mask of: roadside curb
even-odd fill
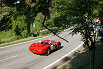
[[[31,42],[37,40],[44,38],[51,36],[53,35],[49,35],[49,36],[42,37],[37,39],[34,39],[32,40],[19,43],[10,45],[5,45],[4,47],[0,47],[0,49],[5,48],[6,48],[19,45],[24,44],[28,42]]]
[[[48,37],[53,35],[47,35],[49,36],[42,37],[35,39],[33,39],[21,42],[15,43],[14,41],[13,45],[11,41],[11,43],[4,43],[4,44],[0,46],[0,49],[10,47],[20,45],[25,43],[34,41],[40,39]],[[70,29],[66,29],[61,32],[69,31],[68,30]],[[2,48],[2,46],[3,46],[3,47]]]
[[[84,47],[82,46],[80,47],[70,54],[68,56],[64,58],[63,59],[60,63],[53,67],[52,69],[55,69],[56,66],[56,69],[62,69],[63,67],[64,66],[70,62],[77,54],[78,56],[78,53],[81,53],[84,49]]]
[[[43,68],[44,69],[57,69],[57,67],[61,66],[61,64],[64,60],[65,58],[69,57],[70,59],[70,55],[72,57],[75,53],[76,52],[84,48],[83,47],[84,42],[82,43],[74,49],[73,50],[69,52],[65,55],[54,62]]]

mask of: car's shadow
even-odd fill
[[[64,46],[59,47],[61,48],[51,51],[50,54],[51,54],[63,48]]]
[[[65,46],[62,46],[58,49],[56,49],[50,52],[50,54],[48,56],[57,51],[63,48]],[[43,54],[37,54],[35,55],[46,56]]]
[[[65,46],[61,46],[60,49],[61,49]]]

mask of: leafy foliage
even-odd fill
[[[91,69],[94,69],[95,51],[95,36],[93,26],[93,19],[98,17],[102,17],[101,18],[103,17],[99,15],[102,14],[103,9],[102,11],[101,7],[102,9],[101,5],[103,1],[99,0],[69,0],[69,2],[61,0],[59,0],[57,4],[58,4],[57,6],[58,12],[62,15],[69,16],[69,21],[73,23],[74,24],[74,28],[72,32],[72,34],[75,34],[80,33],[83,37],[83,41],[85,42],[85,46],[87,46],[90,52],[91,60]],[[93,35],[90,34],[93,33]]]
[[[12,25],[12,29],[16,36],[17,35],[21,35],[21,31],[22,33],[26,28],[26,24],[24,20],[25,20],[25,16],[23,15],[19,12],[15,14],[11,19],[13,24]]]

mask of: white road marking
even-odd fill
[[[0,49],[5,48],[16,46],[18,45],[18,46],[25,43],[30,42],[41,39],[52,36],[53,35],[48,35],[50,36],[47,36],[40,38],[28,41],[24,42],[11,45],[3,47],[0,47]],[[67,31],[71,28],[65,30],[63,31]]]
[[[41,39],[52,36],[53,35],[48,35],[50,36],[47,36],[40,38],[28,41],[24,42],[11,45],[3,47],[0,47],[0,49],[5,48],[6,48],[14,46],[18,46],[16,45],[20,46],[18,45],[23,44],[29,42],[30,42]],[[65,30],[63,31],[67,31],[71,28]]]
[[[71,61],[67,61],[67,62],[56,68],[57,69],[59,69],[70,62]]]
[[[56,69],[59,69],[70,62],[70,60],[65,63],[57,67]],[[84,49],[84,48],[79,52],[80,54]],[[76,56],[74,56],[70,59],[72,59]]]
[[[0,60],[0,62],[3,61],[4,61],[17,57],[24,54],[24,53],[21,54],[12,56],[4,59]]]
[[[28,41],[20,43],[7,46],[3,47],[0,47],[0,49],[5,48],[11,47],[14,46],[18,46],[16,45],[20,46],[18,45],[23,44],[29,42],[30,42],[41,39],[52,36],[53,35],[48,35],[50,36],[47,36],[40,38]],[[21,55],[24,55],[22,54],[18,54],[20,55],[15,55],[4,59],[0,60],[0,62],[3,61],[11,59],[17,57]],[[67,29],[65,30],[63,31],[65,31],[69,30]]]
[[[70,54],[82,46],[84,43],[81,44],[70,52],[65,55],[54,62],[43,68],[44,69],[46,69],[51,66],[55,64]]]
[[[7,46],[3,47],[0,47],[0,49],[5,48],[12,47],[13,46],[17,46],[18,44],[18,46],[22,44],[24,44],[28,42],[30,42],[41,39],[52,36],[53,35],[49,35],[49,36],[44,37],[32,40],[20,43]]]

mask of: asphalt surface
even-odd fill
[[[61,39],[53,35],[43,38],[31,41],[24,43],[14,45],[9,47],[1,48],[0,49],[0,69],[42,69],[54,62],[59,59],[66,54],[71,51],[82,43],[81,38],[82,37],[78,34],[73,36],[72,35],[68,35],[70,31],[67,31],[69,30],[63,32],[59,35],[69,41],[68,43]],[[61,49],[56,51],[52,52],[49,56],[39,55],[34,54],[29,51],[29,46],[33,43],[35,43],[42,40],[45,40],[46,39],[57,41],[59,41],[63,44],[62,45]],[[46,68],[49,69],[49,68],[50,67]]]

